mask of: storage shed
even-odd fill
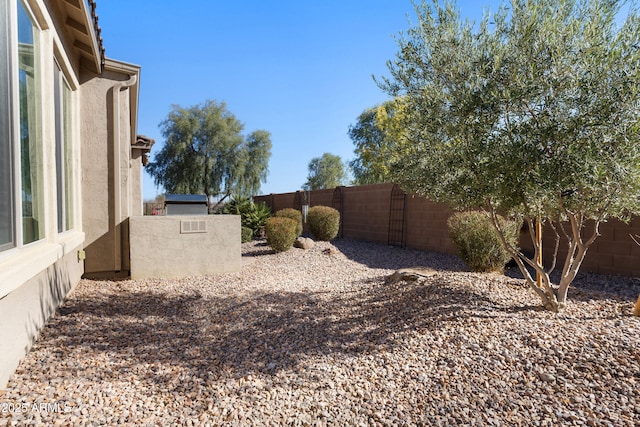
[[[208,207],[207,200],[205,195],[181,194],[165,194],[165,203],[166,215],[208,215]]]

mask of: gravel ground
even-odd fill
[[[0,425],[429,425],[539,425],[640,426],[640,319],[629,315],[640,290],[640,280],[581,274],[564,313],[558,315],[539,309],[537,297],[517,277],[467,273],[458,258],[341,239],[331,244],[319,242],[310,250],[295,249],[274,255],[262,241],[242,245],[246,261],[241,272],[212,277],[193,277],[177,280],[82,281],[49,323],[0,396]],[[421,281],[386,284],[384,279],[396,269],[418,265],[434,268],[438,273]]]

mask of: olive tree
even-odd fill
[[[399,50],[395,59],[388,62],[390,76],[377,81],[391,96],[402,96],[407,107],[403,116],[404,142],[397,147],[398,159],[390,170],[395,180],[406,188],[459,209],[484,209],[499,232],[498,212],[529,224],[535,254],[531,259],[503,237],[503,244],[512,255],[528,283],[548,310],[559,311],[565,307],[568,289],[599,232],[599,225],[610,217],[626,220],[640,211],[640,107],[639,54],[640,27],[635,4],[631,4],[627,16],[619,16],[623,2],[612,0],[510,0],[491,16],[488,12],[478,24],[462,19],[454,2],[433,0],[416,5],[418,23],[398,38]],[[543,264],[537,222],[555,230],[553,261],[547,270]],[[558,283],[552,283],[549,275],[557,263],[562,269]],[[566,240],[566,257],[557,261],[561,241]],[[537,284],[531,270],[542,279]]]

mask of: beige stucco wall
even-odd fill
[[[181,277],[199,275],[209,275],[237,271],[241,268],[241,232],[240,217],[236,215],[210,215],[206,216],[138,216],[130,218],[131,268],[131,278]],[[181,233],[181,222],[197,223],[204,222],[206,232],[188,233]]]
[[[86,232],[85,248],[86,252],[85,273],[90,277],[127,275],[130,268],[129,263],[127,218],[142,208],[140,166],[134,165],[142,160],[132,158],[131,147],[133,135],[132,127],[131,92],[137,88],[123,85],[137,78],[138,69],[129,67],[125,63],[120,71],[112,64],[116,61],[110,61],[111,67],[107,66],[101,75],[87,74],[81,88],[82,95],[81,115],[92,119],[83,121],[81,132],[83,141],[82,154],[82,185],[83,227]]]
[[[77,246],[61,259],[41,272],[18,288],[0,300],[0,389],[4,388],[10,376],[14,371],[22,357],[28,352],[38,335],[46,320],[54,313],[56,308],[63,300],[67,293],[73,289],[79,281],[82,274],[82,262],[78,260],[78,251],[82,246]]]
[[[131,184],[129,187],[131,191],[130,204],[131,202],[130,216],[138,216],[143,215],[143,205],[142,182],[142,151],[137,149],[132,152],[132,158],[130,162],[129,168],[131,179]]]
[[[46,320],[81,278],[85,265],[79,256],[85,247],[89,272],[107,272],[111,277],[116,272],[129,273],[129,216],[142,211],[141,184],[141,157],[132,159],[131,147],[136,131],[137,107],[140,67],[104,58],[95,49],[88,57],[76,38],[82,31],[78,29],[77,12],[85,13],[87,2],[66,2],[54,0],[27,0],[27,4],[41,30],[39,54],[36,59],[41,75],[41,89],[38,118],[41,123],[42,159],[36,166],[41,173],[37,175],[42,181],[41,201],[44,235],[39,241],[24,245],[18,239],[16,247],[0,252],[0,389],[23,356],[28,351]],[[59,233],[57,227],[56,149],[54,71],[58,65],[71,89],[72,144],[71,149],[73,181],[64,187],[73,195],[72,215],[74,222],[72,229]],[[94,23],[87,14],[87,28],[92,28]],[[77,17],[71,29],[72,15]]]
[[[83,149],[80,123],[91,118],[80,114],[82,70],[80,56],[65,25],[66,18],[63,14],[63,3],[49,0],[31,0],[27,3],[41,29],[39,36],[40,45],[37,60],[41,80],[39,106],[37,117],[40,124],[42,158],[36,166],[42,181],[41,195],[44,235],[39,241],[28,244],[17,242],[15,247],[0,253],[0,388],[4,387],[8,378],[36,339],[39,331],[67,294],[78,282],[83,272],[83,262],[78,260],[84,239],[81,217],[81,187],[80,154]],[[71,90],[71,145],[66,148],[70,150],[72,182],[66,182],[65,189],[73,196],[72,210],[65,212],[75,220],[71,229],[58,233],[57,209],[56,150],[54,70],[58,66]],[[7,112],[17,114],[17,110]]]

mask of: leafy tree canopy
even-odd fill
[[[634,3],[621,26],[616,23],[623,1],[607,0],[510,0],[492,16],[487,15],[477,24],[461,19],[455,2],[434,0],[416,5],[418,24],[398,39],[399,49],[395,60],[389,62],[390,77],[377,81],[393,97],[401,96],[407,105],[401,118],[406,142],[399,145],[391,176],[405,188],[460,209],[483,208],[495,219],[498,211],[529,222],[537,255],[531,260],[516,248],[504,241],[531,286],[550,310],[563,309],[568,287],[573,280],[588,249],[598,234],[598,225],[608,218],[626,219],[640,211],[640,104],[639,55],[640,24]],[[536,219],[555,227],[557,237],[566,237],[568,248],[559,286],[552,286],[548,273],[537,259],[540,248],[534,223]],[[538,285],[525,267],[534,268],[543,279]]]
[[[313,190],[331,188],[342,185],[346,178],[346,174],[344,166],[340,157],[329,153],[325,153],[320,157],[312,158],[308,166],[309,173],[306,182],[303,187],[308,190]]]
[[[226,104],[208,100],[203,104],[185,108],[174,105],[167,117],[160,125],[165,141],[163,148],[156,155],[154,161],[147,164],[147,170],[154,178],[155,184],[163,186],[168,193],[205,194],[209,200],[211,196],[235,194],[247,196],[257,193],[261,183],[266,181],[271,147],[270,132],[259,130],[249,134],[246,138],[242,135],[243,125],[233,114],[226,109]]]
[[[402,98],[398,98],[366,110],[359,116],[356,124],[350,127],[348,133],[356,147],[354,151],[356,157],[348,163],[354,175],[355,184],[367,184],[391,182],[389,167],[395,157],[397,147],[403,140],[403,135],[401,123],[405,105]]]

